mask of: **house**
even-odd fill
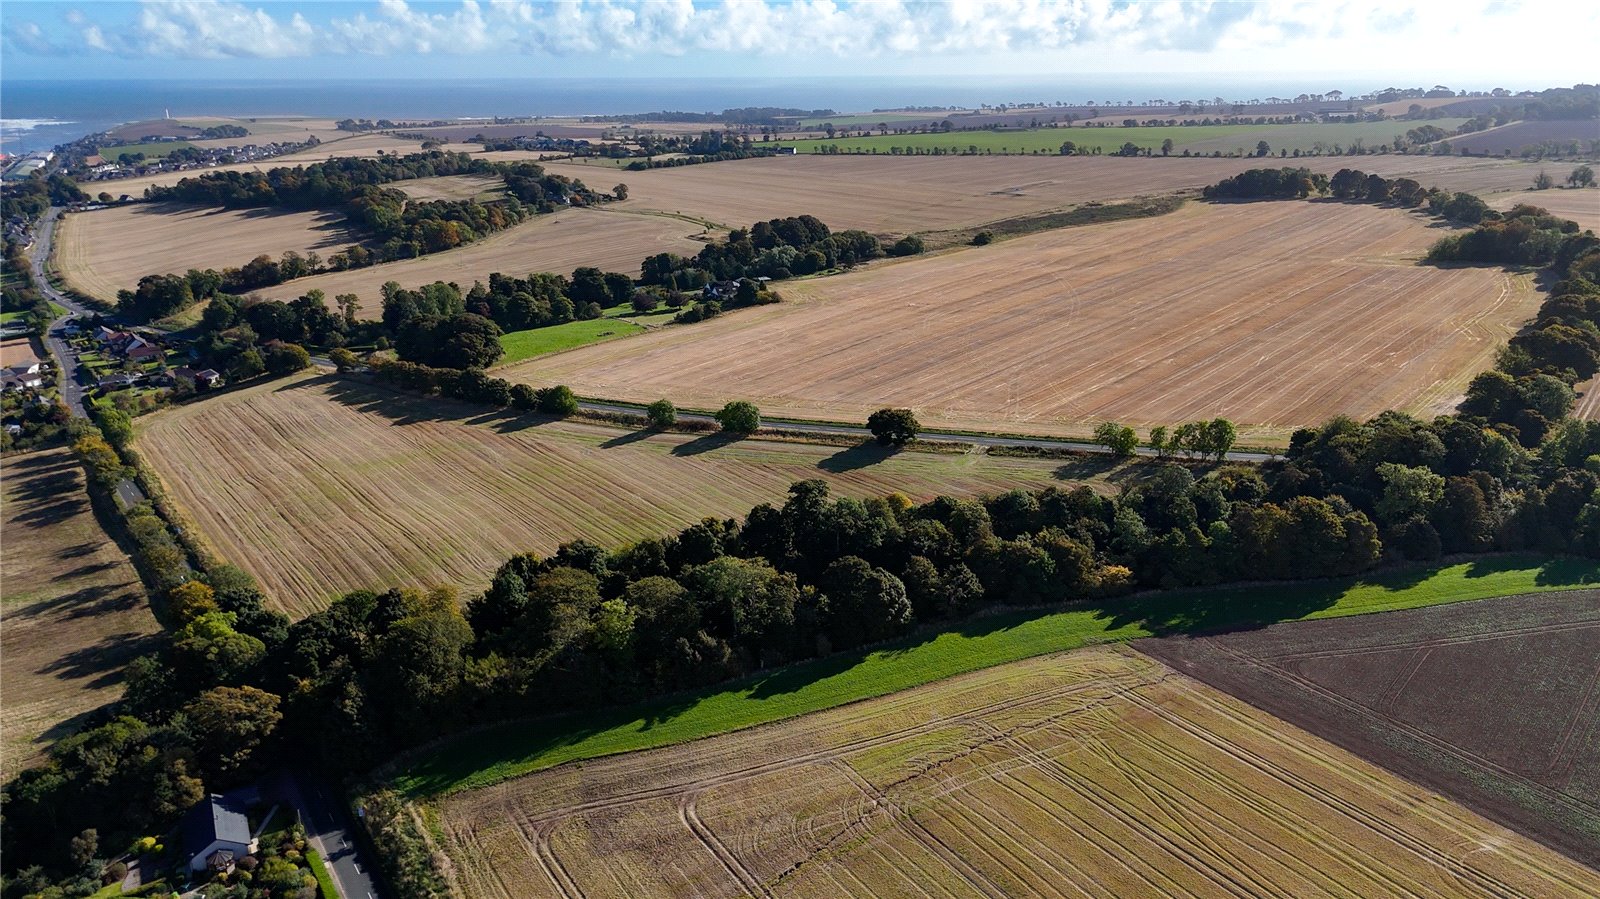
[[[222,385],[222,376],[217,371],[210,369],[197,370],[184,366],[172,369],[171,374],[175,380],[187,383],[198,389],[210,389]]]
[[[122,337],[126,336],[124,332],[116,331],[102,325],[96,328],[94,332],[94,337],[96,341],[102,344],[108,344],[113,342]]]
[[[136,362],[146,362],[164,357],[164,352],[161,348],[140,340],[138,346],[131,346],[123,353],[126,359]]]
[[[714,282],[706,285],[702,290],[702,298],[709,300],[721,300],[734,297],[737,293],[739,285],[737,281],[729,280]]]
[[[11,392],[43,386],[43,364],[36,359],[9,366],[0,372],[0,390]]]
[[[189,811],[183,820],[182,831],[184,852],[188,856],[190,871],[230,871],[237,861],[255,852],[258,844],[252,833],[245,810],[246,806],[239,798],[212,794]]]
[[[119,389],[133,386],[140,379],[135,375],[118,373],[98,379],[97,386],[103,390]]]

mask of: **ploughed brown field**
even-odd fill
[[[361,241],[343,227],[344,214],[337,212],[289,212],[266,209],[233,210],[172,204],[135,204],[67,215],[59,223],[53,252],[55,265],[68,285],[89,295],[113,302],[119,289],[134,289],[142,275],[182,273],[190,269],[241,267],[263,253],[277,260],[285,251],[314,252],[327,257]]]
[[[469,897],[744,896],[940,896],[1379,895],[1582,897],[1600,890],[1599,874],[1319,739],[1123,647],[1100,647],[1010,664],[794,720],[677,746],[568,765],[442,800],[439,815],[457,879]]]
[[[610,547],[688,526],[706,516],[738,518],[759,502],[781,502],[794,481],[823,477],[841,494],[866,497],[901,491],[915,498],[995,493],[1102,475],[1105,463],[907,452],[669,433],[647,433],[576,421],[562,422],[416,396],[333,376],[299,375],[139,418],[137,449],[161,477],[168,492],[222,558],[246,568],[261,582],[277,608],[300,616],[353,589],[448,584],[469,593],[484,588],[497,567],[516,552],[553,552],[560,543],[583,537]]]
[[[1600,868],[1600,591],[1583,591],[1495,599],[1323,621],[1280,624],[1254,631],[1199,638],[1178,637],[1139,641],[1132,645],[1178,669],[1560,850]]]
[[[4,482],[3,549],[0,560],[0,706],[0,780],[35,762],[54,739],[76,730],[82,717],[121,696],[120,670],[128,660],[153,648],[150,643],[159,628],[150,612],[141,583],[126,555],[101,529],[89,505],[82,468],[71,451],[65,448],[8,456],[0,465],[0,481]]]
[[[1445,231],[1418,214],[1325,201],[1193,205],[1163,217],[1041,233],[993,245],[869,267],[861,272],[781,285],[786,302],[534,359],[503,369],[503,377],[534,383],[563,383],[584,396],[647,401],[663,396],[684,407],[717,408],[730,399],[754,400],[767,414],[858,422],[881,406],[910,406],[925,424],[1047,434],[1084,434],[1106,419],[1147,427],[1223,415],[1239,424],[1244,437],[1269,441],[1340,412],[1364,417],[1392,407],[1425,414],[1451,409],[1471,376],[1489,366],[1496,351],[1539,304],[1528,279],[1486,267],[1435,268],[1416,261]]]
[[[637,275],[644,258],[664,251],[693,256],[705,244],[692,238],[705,230],[702,226],[667,216],[630,214],[597,209],[570,209],[537,217],[458,249],[393,263],[308,277],[252,292],[251,296],[289,301],[313,289],[322,289],[328,298],[352,292],[362,299],[360,315],[376,319],[382,312],[381,285],[392,280],[410,289],[439,280],[456,282],[465,292],[476,281],[487,282],[490,273],[498,272],[523,277],[535,272],[554,272],[568,277],[576,267],[587,266]]]

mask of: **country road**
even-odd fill
[[[50,301],[68,310],[66,314],[52,321],[45,335],[45,343],[55,359],[62,397],[73,417],[87,417],[87,386],[80,382],[76,355],[66,343],[62,334],[62,327],[67,318],[83,314],[93,314],[91,310],[56,290],[45,275],[55,229],[61,210],[52,206],[40,219],[29,253],[29,260],[35,287]]]
[[[923,430],[917,436],[917,440],[959,443],[988,447],[1019,447],[1101,454],[1111,453],[1107,447],[1095,443],[1038,437],[1012,437]],[[864,427],[812,421],[763,419],[762,427],[796,433],[867,438],[873,435]],[[644,412],[640,408],[601,401],[579,400],[580,409],[593,412],[642,416]],[[1278,457],[1273,454],[1244,451],[1226,453],[1226,461],[1264,462]],[[714,417],[709,414],[680,411],[677,416],[679,421],[715,423]],[[1141,446],[1135,451],[1138,456],[1156,457],[1156,450]]]

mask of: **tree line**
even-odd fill
[[[118,291],[118,305],[123,314],[140,319],[163,318],[220,292],[241,293],[328,271],[340,271],[452,249],[563,206],[593,204],[603,197],[576,180],[548,173],[532,162],[494,163],[472,159],[468,154],[436,151],[399,157],[341,158],[305,166],[272,168],[266,172],[212,172],[165,187],[151,187],[145,192],[148,200],[185,202],[236,208],[339,209],[347,226],[365,236],[370,246],[354,245],[324,261],[316,254],[286,253],[279,261],[262,255],[241,267],[142,277],[135,288]],[[410,201],[403,191],[385,185],[404,180],[454,174],[500,175],[506,185],[506,197],[487,203],[471,200]]]

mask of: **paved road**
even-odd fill
[[[347,814],[334,789],[306,775],[290,773],[284,779],[289,797],[300,813],[300,818],[309,839],[321,855],[343,899],[377,899],[381,894],[358,853],[357,846],[349,827]]]
[[[1102,454],[1109,454],[1110,450],[1101,444],[1049,438],[990,436],[924,430],[917,435],[919,440],[960,443],[991,447],[1022,447]],[[870,438],[871,432],[864,427],[805,421],[763,419],[763,427],[809,434]],[[579,407],[587,411],[638,416],[643,414],[640,408],[597,401],[579,401]],[[1277,457],[1267,453],[1238,451],[1226,454],[1227,461],[1263,462]],[[715,422],[714,417],[703,413],[679,412],[678,420],[693,422]],[[1154,457],[1157,452],[1147,447],[1138,447],[1136,455]]]
[[[92,310],[54,289],[47,279],[45,268],[49,256],[55,229],[61,210],[52,206],[42,217],[36,228],[34,240],[29,252],[30,263],[36,288],[49,300],[67,309],[67,314],[51,323],[45,335],[45,344],[55,358],[62,397],[74,417],[87,417],[87,394],[90,386],[81,382],[77,357],[62,335],[62,327],[67,319],[80,314],[92,314]]]

